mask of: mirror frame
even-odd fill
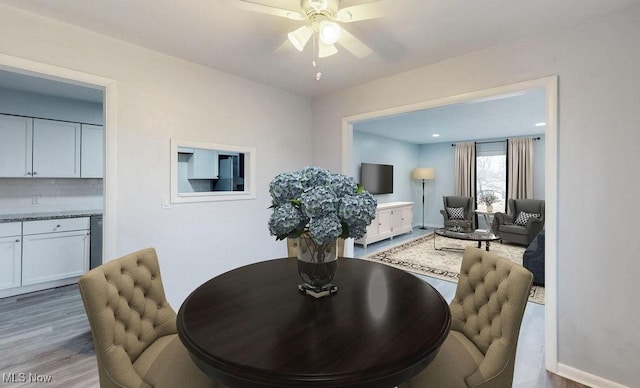
[[[170,179],[171,203],[184,203],[239,200],[247,200],[256,198],[256,147],[250,147],[209,143],[203,142],[175,139],[171,139],[170,170]],[[244,191],[197,192],[189,193],[178,193],[178,147],[206,149],[221,151],[243,153],[245,157],[244,171],[245,175],[245,184]]]

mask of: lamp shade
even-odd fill
[[[336,54],[338,51],[336,47],[332,44],[327,44],[321,41],[320,40],[318,47],[318,56],[319,58],[323,58]]]
[[[433,168],[414,168],[411,175],[412,179],[419,180],[431,180],[435,178],[435,172]]]
[[[304,47],[309,40],[313,32],[313,29],[306,25],[299,28],[292,32],[288,33],[288,39],[297,50],[303,51]]]

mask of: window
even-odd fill
[[[478,210],[486,210],[486,204],[480,201],[483,196],[488,193],[496,194],[497,200],[493,205],[493,211],[505,211],[506,199],[506,142],[489,142],[487,143],[478,143],[476,146],[476,176],[477,206]]]
[[[256,199],[255,188],[256,152],[255,148],[229,145],[214,144],[192,141],[171,139],[171,203]]]

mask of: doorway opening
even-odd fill
[[[485,99],[538,89],[544,89],[546,111],[545,118],[545,135],[544,196],[546,204],[545,225],[546,232],[545,251],[545,355],[545,368],[552,372],[557,372],[557,317],[556,310],[557,302],[556,298],[557,282],[556,268],[557,256],[557,152],[558,132],[557,128],[558,106],[558,80],[556,75],[544,78],[462,94],[460,95],[379,110],[342,118],[342,169],[344,174],[353,175],[353,128],[355,124],[369,120],[439,107],[462,103],[468,103]],[[352,252],[353,247],[346,247],[346,254]]]
[[[0,72],[4,73],[9,76],[3,87],[11,89],[17,89],[24,93],[48,95],[52,98],[56,96],[72,100],[77,100],[87,104],[99,104],[103,107],[99,113],[103,128],[102,141],[102,206],[104,216],[102,257],[114,257],[116,252],[115,228],[116,210],[115,206],[116,200],[116,138],[117,134],[116,115],[116,84],[114,80],[107,78],[25,59],[13,57],[4,55],[0,57]],[[40,114],[48,116],[52,113],[45,110]],[[96,124],[88,122],[80,120],[88,124]]]

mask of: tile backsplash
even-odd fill
[[[26,214],[33,213],[103,209],[103,179],[53,178],[0,178],[0,215],[13,214]]]

